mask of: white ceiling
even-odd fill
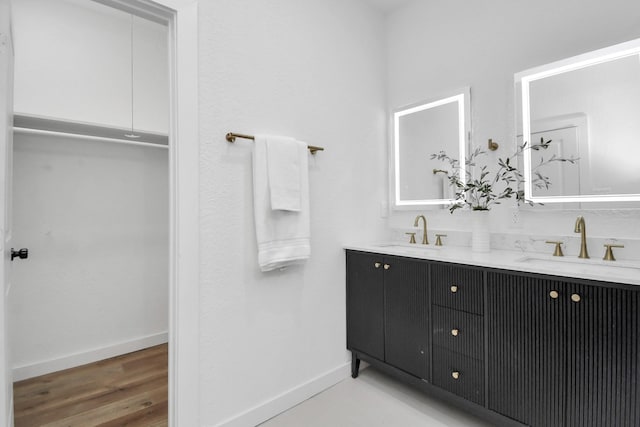
[[[408,3],[413,0],[367,0],[365,1],[371,4],[371,5],[384,12],[387,13],[391,12],[396,9],[403,5]]]

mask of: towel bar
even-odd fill
[[[251,135],[248,135],[237,133],[230,132],[226,134],[226,140],[231,143],[235,142],[236,138],[241,138],[246,139],[255,140],[255,137]],[[324,147],[313,146],[309,145],[308,148],[311,153],[312,154],[314,154],[318,151],[324,151]]]

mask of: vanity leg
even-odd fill
[[[352,352],[351,370],[351,374],[352,378],[357,378],[359,373],[360,360],[355,352]]]

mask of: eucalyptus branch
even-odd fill
[[[515,153],[505,158],[498,158],[497,163],[498,169],[492,173],[486,165],[481,166],[476,178],[471,170],[476,167],[478,158],[488,153],[480,148],[475,148],[465,160],[465,176],[464,182],[460,177],[461,171],[460,162],[443,151],[430,156],[430,160],[438,160],[448,164],[449,170],[443,169],[433,169],[434,174],[440,173],[445,174],[450,186],[454,188],[455,194],[454,202],[448,207],[451,213],[458,209],[467,207],[473,210],[488,210],[495,204],[500,204],[501,200],[514,198],[518,203],[529,202],[524,199],[524,192],[521,188],[525,180],[523,175],[516,167],[518,157],[523,155],[525,149],[536,151],[547,150],[552,141],[541,138],[539,143],[529,145],[526,141],[517,147]],[[546,160],[541,158],[540,163],[532,169],[532,184],[539,189],[548,188],[552,185],[549,177],[542,174],[539,169],[554,162],[566,162],[574,165],[579,159],[573,157],[563,158],[554,154]],[[500,183],[504,185],[504,189],[499,191],[494,188]]]

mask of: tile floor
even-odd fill
[[[358,379],[348,378],[291,409],[261,424],[262,427],[412,427],[464,427],[490,427],[490,424],[436,399],[430,397],[414,388],[371,368],[361,370]]]

